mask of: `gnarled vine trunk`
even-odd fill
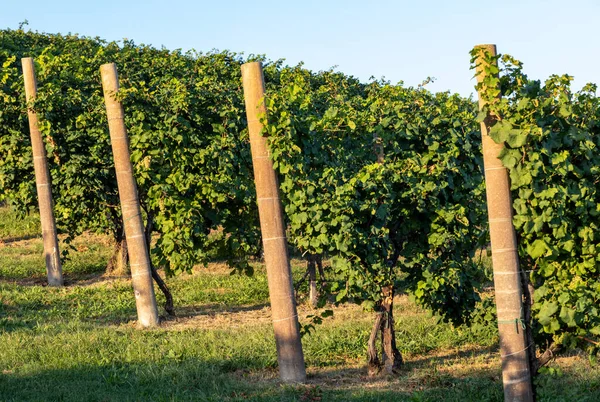
[[[128,262],[129,262],[128,250],[125,238],[125,233],[122,218],[117,205],[110,205],[110,207],[106,213],[106,217],[112,224],[112,228],[111,232],[113,240],[113,250],[106,267],[105,271],[105,275],[110,276],[126,276],[130,275]]]
[[[309,282],[309,302],[313,308],[318,308],[319,304],[319,296],[326,291],[326,280],[322,260],[322,254],[308,254],[307,261],[306,271],[302,278],[296,283],[295,291],[297,292],[303,282],[308,278]],[[318,270],[318,274],[320,278],[320,285],[318,284],[317,275],[317,268]]]
[[[309,276],[309,298],[311,306],[315,309],[318,305],[318,297],[319,297],[317,289],[316,263],[314,259],[310,258],[309,259],[307,264],[307,268]]]
[[[119,238],[121,239],[116,239],[114,245],[113,252],[107,264],[106,271],[106,275],[111,276],[126,276],[130,274],[128,262],[128,252],[127,243],[124,237]]]
[[[153,264],[150,260],[150,266],[152,277],[165,297],[165,303],[164,307],[166,312],[171,316],[175,316],[174,308],[173,299],[172,295],[165,281],[161,278]],[[145,236],[148,249],[149,251],[151,248],[151,239],[153,228],[153,215],[151,212],[147,212],[147,223],[145,227]]]
[[[549,363],[560,349],[560,345],[552,342],[538,358],[537,355],[537,348],[535,342],[531,325],[532,323],[532,307],[535,301],[533,297],[535,289],[526,272],[521,271],[521,280],[523,292],[523,319],[526,326],[525,335],[526,333],[527,344],[530,345],[529,362],[529,367],[532,377],[536,376],[540,368]],[[533,400],[536,400],[536,390],[535,383],[532,383]]]
[[[378,374],[383,369],[386,374],[394,374],[398,372],[403,364],[403,360],[400,352],[397,348],[396,344],[393,313],[393,303],[394,291],[392,286],[387,286],[382,289],[383,298],[376,308],[376,317],[368,343],[368,374],[371,376]],[[377,349],[377,340],[379,333],[381,337],[381,359]]]
[[[310,289],[309,296],[312,308],[318,308],[319,297],[321,293],[325,292],[326,282],[322,261],[322,255],[318,254],[313,254],[308,256],[308,266],[307,266],[310,282]],[[319,273],[320,279],[320,287],[321,288],[317,289],[317,268]]]
[[[131,274],[129,267],[129,258],[127,244],[123,231],[121,234],[116,236],[113,253],[107,265],[106,271],[106,275],[111,276],[127,276]],[[150,260],[150,268],[152,277],[165,297],[165,303],[164,307],[166,312],[171,316],[175,316],[173,299],[172,295],[166,283],[158,273]],[[153,227],[153,215],[147,212],[147,223],[144,230],[148,250],[150,250],[151,238]]]
[[[369,339],[368,344],[367,356],[368,360],[368,375],[371,376],[377,375],[381,370],[381,362],[377,349],[377,339],[381,328],[381,324],[383,320],[383,311],[377,311],[375,319]]]

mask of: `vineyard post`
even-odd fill
[[[33,59],[29,57],[21,60],[22,64],[26,98],[28,104],[27,108],[32,148],[35,176],[39,207],[48,284],[52,286],[64,286],[55,220],[53,209],[53,201],[51,187],[51,180],[46,157],[46,149],[40,133],[38,118],[30,103],[35,100],[37,93],[37,85]]]
[[[305,364],[300,336],[298,319],[288,253],[282,207],[279,197],[279,183],[269,154],[267,140],[261,133],[263,126],[260,121],[260,115],[266,116],[266,108],[262,100],[265,92],[262,65],[258,62],[245,63],[241,67],[255,182],[265,262],[267,272],[274,330],[277,348],[280,377],[285,382],[303,382],[306,378]]]
[[[516,235],[512,220],[512,202],[508,172],[498,157],[504,146],[496,142],[488,135],[497,118],[488,113],[481,125],[488,216],[492,253],[493,272],[501,355],[505,401],[533,401],[533,395],[528,355],[530,348],[527,344],[523,318],[521,280]],[[486,74],[491,74],[481,53],[476,61],[478,82],[483,82]],[[496,57],[496,45],[480,45],[475,48],[487,53]],[[482,93],[486,88],[479,88],[479,105],[481,110],[485,105],[485,99]]]
[[[135,296],[139,324],[143,327],[152,327],[158,325],[159,321],[149,257],[136,184],[133,175],[127,131],[124,122],[124,113],[122,104],[114,97],[119,88],[117,71],[115,63],[103,64],[100,69],[111,142],[115,165],[116,175],[126,239],[129,253],[132,281]]]

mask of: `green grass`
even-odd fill
[[[364,367],[365,347],[373,317],[356,306],[335,307],[335,315],[303,340],[309,377],[307,385],[284,386],[277,381],[276,356],[269,311],[266,275],[262,266],[257,265],[254,278],[229,274],[229,268],[216,264],[167,281],[174,294],[177,317],[165,320],[159,329],[139,330],[135,327],[135,305],[130,284],[125,280],[101,277],[111,246],[103,237],[87,235],[75,243],[77,250],[65,266],[68,287],[60,289],[41,286],[44,275],[40,238],[13,239],[33,235],[22,228],[27,224],[18,222],[3,226],[2,239],[9,240],[0,246],[0,401],[52,400],[75,401],[179,400],[230,401],[501,401],[503,396],[494,329],[476,334],[464,327],[458,328],[438,323],[405,297],[398,297],[395,310],[398,345],[407,363],[399,376],[368,378]],[[553,370],[537,378],[539,399],[545,401],[600,401],[600,371],[577,354],[560,358],[552,364]],[[302,304],[298,310],[303,323],[314,311]],[[0,220],[12,216],[10,211],[0,208]],[[35,219],[32,215],[29,226],[35,229]],[[296,263],[295,274],[300,275],[300,264]]]
[[[0,207],[0,245],[1,249],[0,278],[4,280],[25,281],[42,284],[46,279],[45,264],[43,254],[43,245],[41,239],[41,228],[38,214],[30,214],[22,218],[9,207]],[[87,234],[76,239],[72,245],[75,250],[69,250],[69,258],[64,262],[63,270],[66,281],[81,279],[86,275],[93,275],[103,271],[112,250],[106,237],[91,234]],[[61,250],[66,250],[67,246],[61,241],[59,245]]]
[[[23,217],[9,207],[3,206],[0,209],[0,239],[7,240],[11,240],[36,237],[37,236],[41,236],[41,227],[38,215],[33,213]]]

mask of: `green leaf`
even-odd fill
[[[538,319],[541,324],[545,326],[550,324],[551,318],[558,310],[558,305],[554,302],[545,301],[537,315]]]
[[[545,254],[549,249],[549,248],[546,242],[542,239],[537,239],[527,246],[527,252],[530,257],[536,259],[541,257],[545,255]]]
[[[575,315],[575,310],[573,310],[564,306],[561,309],[559,317],[565,323],[570,327],[574,327],[576,326]]]

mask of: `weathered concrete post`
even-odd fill
[[[101,75],[114,160],[124,226],[130,261],[132,281],[134,290],[139,324],[143,327],[150,327],[157,326],[159,322],[158,313],[151,272],[149,254],[147,247],[140,207],[138,197],[137,186],[133,176],[127,131],[124,122],[124,113],[122,105],[115,97],[119,87],[116,65],[112,63],[101,65]]]
[[[262,66],[258,61],[242,65],[243,84],[257,196],[257,200],[268,280],[274,330],[277,348],[280,377],[285,382],[303,382],[306,378],[306,374],[290,267],[281,202],[279,198],[279,183],[268,150],[267,139],[261,135],[262,125],[258,116],[266,114],[266,109],[262,101],[265,92]]]
[[[497,310],[505,401],[533,401],[533,396],[528,354],[531,345],[526,345],[526,334],[523,328],[522,305],[522,294],[518,251],[515,231],[512,220],[512,203],[509,176],[507,170],[498,157],[505,145],[495,143],[489,135],[490,130],[496,120],[489,114],[481,124],[488,215],[492,252],[495,297]],[[478,82],[483,82],[485,62],[482,53],[476,61]],[[496,45],[480,45],[475,48],[494,56],[496,55]],[[480,109],[485,105],[480,92],[479,101]]]
[[[37,114],[29,105],[30,102],[34,101],[37,95],[37,85],[34,67],[34,63],[32,58],[22,58],[22,64],[26,98],[31,141],[34,164],[34,168],[43,239],[44,251],[48,282],[49,286],[63,286],[64,283],[63,278],[54,213],[53,212],[53,201],[51,187],[51,180],[47,162],[45,146],[41,136]]]

